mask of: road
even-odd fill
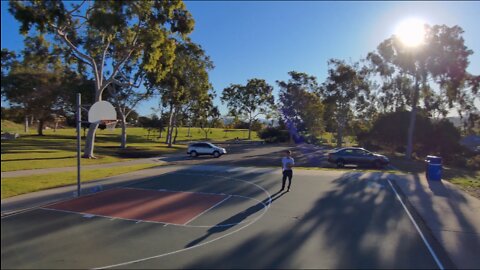
[[[227,154],[217,158],[210,156],[201,156],[192,158],[183,153],[178,153],[159,158],[159,160],[169,162],[178,165],[192,165],[197,164],[216,165],[239,166],[281,166],[280,160],[284,155],[284,150],[292,150],[292,155],[295,159],[295,165],[299,167],[332,167],[326,160],[326,155],[327,149],[320,147],[306,144],[292,147],[287,145],[269,145],[247,144],[243,145],[227,144],[226,145],[218,144],[218,145],[227,149]]]

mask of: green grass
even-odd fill
[[[24,126],[21,124],[16,123],[8,120],[1,120],[1,131],[2,133],[6,132],[11,133],[18,133],[21,135],[27,134],[24,132]],[[33,134],[33,131],[29,130],[30,131],[28,134]]]
[[[58,129],[56,133],[52,130],[44,130],[45,136],[27,135],[25,134],[16,140],[2,141],[1,145],[2,149],[1,154],[1,172],[21,170],[47,168],[76,166],[76,142],[75,129],[69,128],[67,129]],[[179,128],[179,133],[177,139],[178,144],[169,149],[164,142],[164,138],[158,138],[158,132],[152,133],[147,138],[148,130],[141,128],[127,128],[127,135],[128,149],[119,149],[121,129],[117,128],[113,131],[103,130],[98,130],[95,145],[95,149],[94,153],[98,159],[81,159],[82,165],[90,165],[126,161],[136,158],[142,158],[151,157],[184,150],[188,141],[204,140],[204,133],[198,128],[191,128],[191,137],[187,137],[187,128]],[[221,141],[231,140],[237,137],[244,140],[248,135],[248,131],[244,130],[231,130],[225,133],[223,129],[212,129],[208,140]],[[252,140],[258,140],[256,133],[252,131]],[[13,126],[18,124],[6,121],[7,126]],[[85,144],[84,139],[81,145]],[[161,135],[165,136],[165,132]]]
[[[460,185],[464,187],[469,188],[480,189],[480,182],[479,177],[480,179],[480,174],[477,174],[477,179],[469,178],[464,178],[460,177],[454,178],[451,180],[450,181],[455,184]]]
[[[18,195],[51,188],[76,184],[76,172],[63,172],[61,173],[53,173],[49,174],[33,175],[23,177],[1,178],[1,199],[2,199]],[[135,171],[158,166],[157,164],[141,164],[135,165],[100,169],[86,170],[82,171],[82,182],[87,182],[99,179],[122,174]]]
[[[480,171],[476,170],[470,170],[445,166],[443,166],[442,179],[450,182],[457,185],[473,194],[478,197],[480,197]],[[406,160],[401,157],[391,157],[390,159],[392,164],[400,170],[400,171],[412,174],[425,174],[425,163],[420,160],[414,160],[410,161]]]

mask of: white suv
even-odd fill
[[[191,157],[195,157],[199,155],[212,155],[216,158],[220,157],[222,155],[227,153],[225,149],[214,145],[210,143],[206,142],[201,142],[197,143],[193,143],[188,146],[187,154],[191,156]]]

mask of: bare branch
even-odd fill
[[[129,58],[135,49],[137,49],[136,44],[137,38],[138,40],[138,36],[137,34],[132,43],[130,51],[129,51],[123,59],[116,64],[113,70],[111,77],[115,76],[116,75],[118,71],[121,67]]]
[[[57,33],[67,44],[77,55],[85,59],[82,59],[87,62],[94,62],[93,58],[90,56],[86,54],[81,52],[68,38],[66,33],[58,28],[57,29]]]
[[[110,84],[112,84],[112,83],[122,87],[129,87],[132,85],[129,83],[125,83],[118,80],[114,78],[110,78],[107,82],[105,86],[102,90]]]
[[[139,33],[139,27],[141,23],[141,21],[139,21],[136,27],[137,27],[137,32],[136,32],[133,40],[131,46],[130,44],[131,49],[130,50],[122,60],[121,60],[114,66],[113,71],[108,81],[109,81],[116,76],[116,75],[122,66],[130,57],[133,52],[137,49],[136,44],[138,39]],[[104,88],[103,86],[102,89]]]
[[[80,4],[75,8],[72,10],[68,12],[67,11],[67,16],[70,16],[71,15],[81,7],[86,1],[87,0],[83,0],[81,4]]]
[[[74,30],[77,30],[84,26],[88,21],[86,19],[84,22],[80,24],[76,27],[73,27]]]
[[[111,39],[106,38],[108,39],[108,40],[106,45],[103,51],[101,62],[100,69],[99,74],[100,72],[100,83],[98,84],[102,85],[103,83],[103,71],[105,62],[106,54],[111,43]]]
[[[72,14],[72,17],[81,18],[85,20],[89,20],[87,19],[89,18],[83,15],[78,15],[74,14],[73,16]]]

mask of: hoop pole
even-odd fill
[[[81,194],[81,173],[80,175],[81,169],[81,165],[80,160],[81,162],[81,121],[81,93],[77,93],[77,106],[76,110],[77,112],[76,119],[77,139],[77,196],[78,198]]]

